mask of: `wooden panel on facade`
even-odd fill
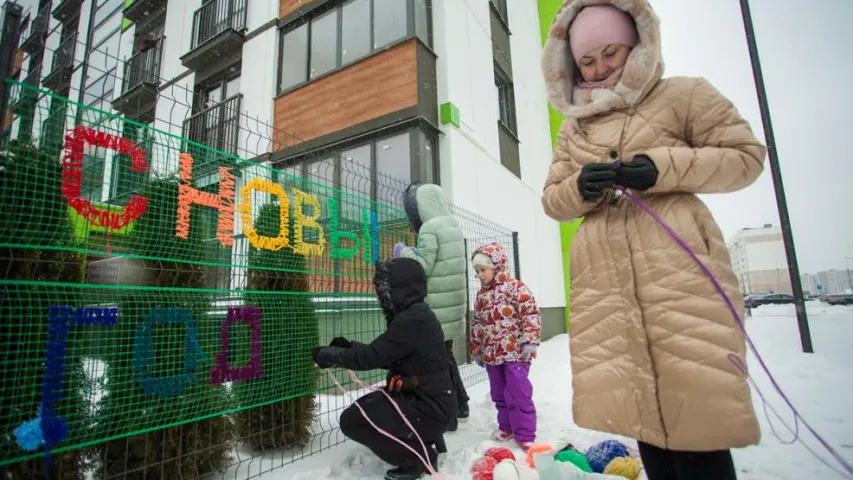
[[[11,77],[15,77],[20,71],[22,67],[24,54],[23,50],[18,50],[14,58],[12,73]]]
[[[291,146],[301,141],[309,140],[363,122],[416,105],[418,100],[416,40],[410,40],[366,59],[277,98],[275,102],[275,125],[274,140],[279,148]]]
[[[279,19],[295,11],[309,3],[314,0],[280,0],[280,12]]]

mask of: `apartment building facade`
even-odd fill
[[[565,304],[559,225],[543,215],[540,199],[552,152],[545,84],[538,65],[541,52],[540,19],[536,2],[511,2],[504,0],[91,0],[25,0],[26,17],[21,43],[21,81],[48,89],[73,100],[304,178],[324,179],[344,191],[351,187],[340,172],[350,167],[368,171],[371,185],[357,187],[378,201],[391,202],[378,179],[383,174],[406,181],[441,183],[452,202],[518,233],[519,273],[535,292],[549,329],[562,329]],[[94,201],[121,203],[138,183],[121,156],[92,151],[84,160],[86,194]],[[41,128],[64,129],[89,120],[66,114],[60,102],[44,97],[31,99],[59,120]],[[61,148],[50,143],[56,132],[20,132],[31,127],[19,121],[12,124],[13,137],[43,138],[44,148]],[[216,181],[214,171],[193,179],[201,187]],[[129,125],[124,134],[132,138],[136,131]],[[227,277],[218,287],[234,287]]]
[[[739,281],[742,293],[792,293],[788,271],[786,255],[780,227],[767,224],[759,228],[745,228],[736,233],[727,243],[731,256],[733,269]]]

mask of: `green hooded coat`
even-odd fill
[[[420,185],[415,183],[406,190],[404,201],[408,217],[413,229],[417,232],[417,249],[405,248],[399,256],[414,259],[421,263],[427,275],[427,303],[440,321],[446,340],[466,338],[466,315],[467,301],[466,278],[466,254],[463,232],[456,218],[451,214],[449,204],[441,187],[433,184]]]

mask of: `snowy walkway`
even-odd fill
[[[793,306],[769,306],[755,310],[747,325],[750,334],[778,382],[804,416],[849,462],[853,462],[853,362],[853,308],[828,306],[810,301],[809,312],[815,355],[802,354]],[[567,336],[563,335],[544,343],[532,371],[536,405],[539,413],[539,441],[553,443],[567,438],[581,449],[613,436],[581,429],[573,424],[571,412],[571,380]],[[759,446],[736,451],[735,458],[740,480],[824,480],[844,478],[823,465],[800,444],[786,445],[774,436],[757,395],[753,395],[762,426],[763,438]],[[262,476],[262,480],[381,479],[388,467],[364,448],[351,441]],[[487,439],[494,428],[494,408],[488,396],[488,384],[482,383],[471,389],[471,419],[460,427],[458,432],[447,435],[449,453],[440,459],[441,473],[453,479],[467,480],[471,478],[470,467],[485,449],[496,444]],[[782,401],[771,389],[769,381],[759,368],[754,358],[750,358],[750,368],[761,388],[789,425],[793,425],[790,413],[782,407]],[[773,425],[785,441],[793,437],[777,420]],[[522,479],[537,479],[536,472],[524,466]],[[805,433],[808,443],[825,458],[830,457]]]

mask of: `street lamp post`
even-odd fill
[[[813,353],[813,348],[803,294],[798,265],[781,173],[779,166],[774,135],[756,41],[753,23],[748,0],[740,0],[741,10],[748,47],[765,136],[768,154],[783,238],[789,270],[789,274],[794,298],[802,349],[806,353]]]

